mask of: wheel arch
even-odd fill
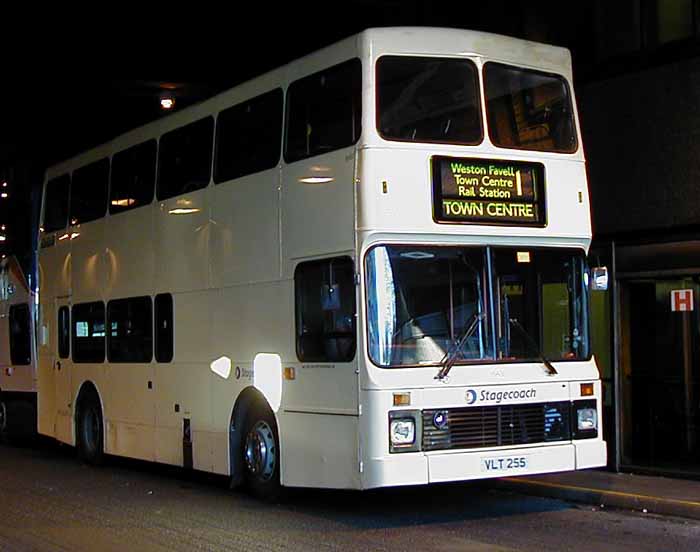
[[[231,413],[229,427],[229,471],[231,479],[231,487],[237,487],[242,484],[244,472],[243,459],[241,452],[244,435],[243,434],[244,430],[243,425],[245,421],[247,413],[254,407],[259,404],[264,405],[272,414],[279,430],[279,422],[278,417],[261,391],[253,386],[248,386],[241,391],[236,400]],[[280,448],[280,460],[281,458],[281,446]]]

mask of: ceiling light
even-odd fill
[[[169,214],[178,215],[182,215],[195,213],[200,212],[200,208],[176,208],[169,210]]]
[[[415,260],[430,259],[434,258],[435,255],[433,253],[422,251],[410,251],[408,252],[403,252],[399,255],[402,257],[411,259]]]
[[[331,177],[311,176],[309,177],[303,177],[298,180],[303,183],[314,184],[321,184],[331,182],[335,179]]]
[[[134,205],[136,202],[136,200],[131,198],[124,198],[122,199],[115,199],[111,200],[111,204],[112,206],[123,207],[128,207]]]

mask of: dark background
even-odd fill
[[[0,199],[0,224],[7,224],[7,241],[0,245],[0,254],[17,254],[29,267],[42,177],[46,167],[164,115],[158,104],[165,90],[175,94],[177,110],[368,27],[396,25],[445,26],[487,31],[564,46],[572,50],[575,78],[591,182],[595,231],[601,234],[693,227],[700,218],[700,202],[690,198],[700,166],[694,140],[700,133],[700,65],[694,60],[698,57],[699,0],[634,0],[565,2],[548,0],[469,2],[356,0],[339,3],[268,4],[154,5],[149,13],[142,5],[104,4],[73,12],[34,5],[32,13],[14,14],[2,7],[2,49],[0,69],[0,180],[8,181],[8,199]],[[620,201],[630,213],[620,221]]]

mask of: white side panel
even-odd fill
[[[174,362],[167,364],[155,364],[155,371],[154,392],[156,417],[155,457],[157,461],[175,465],[183,465],[183,419],[190,419],[192,434],[194,468],[210,471],[211,459],[206,439],[200,439],[200,431],[211,431],[211,418],[210,409],[211,395],[209,381],[209,367],[200,363]]]
[[[281,476],[283,484],[289,486],[356,489],[360,487],[359,459],[357,453],[358,431],[358,418],[352,416],[286,413],[279,419],[280,425],[281,445],[283,461],[281,467],[282,471]]]
[[[280,170],[276,168],[264,172],[216,185],[211,190],[211,223],[210,227],[211,249],[211,267],[213,287],[219,287],[259,281],[270,281],[279,278],[280,267],[279,190]]]
[[[110,391],[108,397],[101,398],[106,406],[105,416],[109,429],[105,440],[107,449],[110,453],[150,460],[155,459],[154,434],[155,415],[154,390],[148,388],[148,383],[154,381],[154,364],[144,364],[120,363],[105,365],[107,385]],[[92,369],[86,369],[86,377],[99,371],[99,366]]]
[[[206,188],[179,197],[159,202],[153,213],[154,226],[153,230],[153,247],[155,258],[155,280],[156,292],[174,292],[208,288],[209,284],[209,234],[210,228],[209,211],[206,199],[210,190]],[[175,214],[177,209],[195,210],[187,214]]]
[[[303,364],[298,362],[285,364],[295,368],[295,380],[284,380],[283,395],[284,406],[285,410],[296,411],[358,415],[358,380],[356,371],[357,363],[330,363],[332,362]]]
[[[294,338],[293,295],[293,281],[283,281],[223,288],[214,292],[215,296],[211,306],[212,320],[211,345],[204,357],[210,362],[222,356],[229,356],[236,367],[240,362],[250,366],[257,353],[275,353],[281,355],[283,363],[287,363],[295,358]]]
[[[151,205],[110,216],[108,220],[109,230],[105,232],[104,249],[106,268],[106,274],[104,292],[107,298],[119,298],[132,297],[153,294],[154,285],[155,259],[153,248],[153,212],[155,207]]]
[[[285,261],[284,271],[285,275],[293,276],[293,259],[337,253],[354,250],[354,179],[355,151],[354,146],[283,166],[282,177],[282,250]],[[319,176],[333,179],[328,182],[317,184],[301,182],[305,178]]]
[[[186,363],[191,364],[208,362],[212,350],[211,343],[211,319],[216,291],[200,291],[173,293],[173,304],[174,318],[173,322],[174,340],[174,363]]]
[[[71,279],[72,298],[74,304],[102,299],[106,282],[106,261],[104,253],[104,243],[105,219],[95,221],[73,226],[68,231],[72,237],[70,241],[72,262]]]

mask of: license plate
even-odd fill
[[[481,459],[481,465],[482,471],[489,472],[506,472],[523,470],[528,468],[528,456],[519,456],[486,457]]]

